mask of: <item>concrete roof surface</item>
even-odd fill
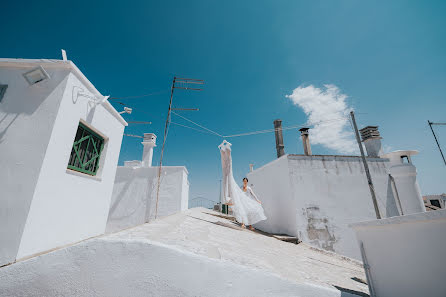
[[[298,283],[303,283],[332,288],[344,288],[355,292],[368,294],[368,286],[362,282],[366,279],[361,262],[333,253],[311,247],[303,243],[297,244],[281,241],[273,237],[241,228],[230,220],[223,218],[221,214],[204,208],[194,208],[146,224],[105,236],[104,239],[123,240],[148,240],[168,245],[210,258],[226,261],[278,275],[282,278]]]

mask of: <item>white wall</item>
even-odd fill
[[[393,296],[398,297],[417,297],[421,296],[440,297],[445,296],[446,286],[444,279],[446,272],[444,253],[446,249],[446,239],[445,235],[446,225],[446,209],[427,212],[353,224],[352,227],[355,231],[359,244],[363,243],[365,254],[370,269],[371,281],[377,297]]]
[[[292,197],[291,192],[288,159],[286,155],[254,171],[247,174],[248,182],[251,185],[254,192],[262,203],[267,220],[259,222],[255,226],[260,229],[270,233],[287,234],[292,234],[296,233],[295,218],[294,219],[295,210],[289,207]]]
[[[113,193],[108,216],[107,228],[107,232],[112,232],[120,230],[145,223],[155,218],[158,174],[159,167],[129,167],[118,167],[114,185]],[[181,166],[166,166],[162,168],[162,174],[160,192],[158,204],[158,217],[166,216],[176,212],[188,209],[189,188],[188,173],[185,167]]]
[[[355,242],[354,234],[348,225],[354,222],[376,218],[375,213],[362,163],[360,157],[286,155],[281,158],[248,174],[249,182],[262,202],[268,219],[257,226],[262,230],[275,233],[284,233],[295,236],[301,240],[317,247],[343,254],[360,260],[360,254]],[[398,215],[398,211],[388,175],[387,166],[387,159],[368,158],[369,166],[378,199],[381,216],[391,216]]]
[[[101,105],[95,105],[90,98],[75,95],[73,88],[81,87],[90,96],[94,96],[88,89],[74,74],[70,73],[62,100],[51,135],[36,187],[17,256],[19,258],[94,236],[105,232],[108,213],[124,127],[123,123]],[[67,170],[67,166],[76,132],[81,119],[108,138],[105,143],[100,159],[100,167],[98,174],[94,177]]]
[[[7,84],[8,88],[3,99],[0,103],[0,233],[0,265],[13,262],[17,254],[34,192],[51,135],[67,80],[69,71],[64,69],[45,67],[51,78],[30,86],[22,75],[37,65],[29,66],[18,64],[6,65],[0,62],[0,84]]]
[[[228,261],[222,261],[201,256],[165,245],[148,241],[94,239],[78,245],[57,251],[6,267],[0,269],[0,297],[51,296],[102,296],[106,297],[188,296],[210,296],[214,297],[225,296],[278,296],[323,297],[354,296],[334,289],[289,281],[270,273],[237,265]]]

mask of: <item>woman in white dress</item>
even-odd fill
[[[242,189],[248,197],[256,201],[260,204],[262,204],[261,202],[254,193],[251,187],[248,186],[248,180],[245,176],[243,179],[243,184]],[[249,225],[249,229],[253,231],[254,231],[254,227],[251,225]],[[245,227],[243,223],[242,224],[243,229]],[[262,210],[263,212],[263,207]],[[265,218],[266,220],[266,217]]]
[[[252,225],[258,222],[266,219],[261,203],[254,194],[251,188],[248,187],[246,182],[246,187],[244,186],[242,190],[236,183],[233,177],[232,167],[231,144],[225,140],[219,146],[221,155],[222,167],[222,186],[223,202],[232,206],[233,213],[237,221],[245,228],[245,225],[249,225],[253,229]]]

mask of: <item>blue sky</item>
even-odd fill
[[[303,124],[309,120],[301,106],[293,104],[292,98],[287,98],[296,88],[316,90],[316,95],[326,98],[328,85],[336,88],[338,95],[332,96],[336,104],[355,109],[359,127],[378,124],[386,150],[415,149],[421,152],[413,160],[418,169],[420,186],[423,194],[446,192],[445,180],[446,170],[427,124],[427,120],[446,122],[446,2],[442,1],[122,1],[28,2],[8,1],[2,5],[0,58],[61,58],[60,49],[66,49],[69,58],[78,66],[102,94],[118,98],[162,91],[156,95],[143,98],[120,100],[135,111],[124,118],[131,121],[153,121],[151,126],[131,125],[125,131],[131,134],[156,133],[161,141],[168,104],[170,84],[174,75],[206,80],[203,92],[176,91],[174,98],[174,107],[198,107],[200,111],[181,113],[188,118],[225,135],[272,128],[273,119],[281,118],[284,126]],[[190,173],[191,197],[202,196],[212,199],[218,199],[220,171],[218,144],[222,141],[219,137],[172,125],[170,130],[165,153],[165,165],[186,165]],[[257,168],[275,158],[274,134],[268,133],[229,139],[233,144],[233,163],[236,179],[241,180],[253,162]],[[143,150],[139,139],[124,137],[120,161],[140,159]],[[303,153],[298,130],[284,131],[285,153]],[[336,139],[324,144],[312,144],[314,154],[343,154],[332,146]],[[344,135],[348,145],[349,130],[328,125],[327,129],[334,129],[334,135]],[[446,151],[446,127],[437,127],[440,143]],[[155,150],[154,163],[159,162],[160,145]],[[189,125],[177,116],[172,121]],[[113,105],[119,110],[123,107],[116,100]],[[330,118],[330,111],[320,117]]]

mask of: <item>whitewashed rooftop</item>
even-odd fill
[[[74,296],[167,296],[367,296],[368,291],[362,266],[358,261],[310,247],[302,243],[296,244],[281,241],[273,237],[250,231],[241,229],[231,221],[221,217],[215,212],[201,208],[195,208],[139,226],[115,233],[92,239],[20,262],[0,268],[0,296],[57,296],[69,293]]]

